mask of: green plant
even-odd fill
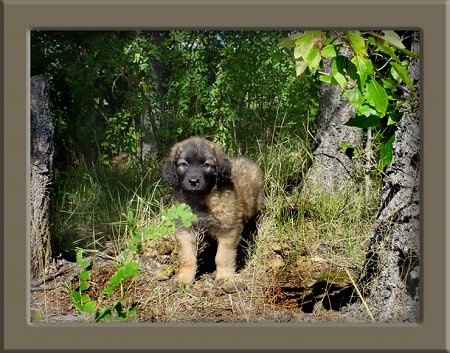
[[[123,214],[126,218],[130,236],[131,238],[127,245],[130,250],[137,253],[141,251],[142,241],[145,238],[151,240],[156,240],[167,234],[174,232],[175,228],[175,224],[179,219],[184,227],[188,227],[195,221],[196,217],[192,212],[188,205],[182,203],[180,204],[174,204],[170,208],[161,210],[161,220],[158,222],[154,222],[148,226],[137,226],[135,220],[134,212],[130,210],[127,214]]]
[[[93,300],[87,292],[90,287],[91,272],[89,269],[91,263],[83,258],[83,250],[79,249],[76,254],[76,261],[81,271],[78,277],[78,283],[77,288],[71,291],[70,295],[73,301],[75,308],[84,315],[86,320],[89,321],[93,318],[96,323],[103,320],[111,319],[114,312],[116,313],[118,318],[126,320],[135,315],[137,311],[137,307],[134,303],[128,308],[124,308],[122,301],[122,295],[116,300],[112,306],[103,304],[105,298],[113,296],[117,287],[121,285],[125,280],[136,278],[140,275],[138,261],[133,259],[133,254],[140,252],[143,237],[155,240],[162,236],[173,232],[175,228],[175,223],[179,220],[183,226],[189,227],[196,218],[187,204],[176,204],[168,209],[163,209],[161,213],[161,219],[157,222],[152,223],[149,227],[140,227],[135,224],[134,212],[130,210],[125,216],[129,230],[129,234],[131,239],[127,242],[127,246],[131,253],[119,253],[116,271],[109,279],[97,300]]]
[[[101,297],[112,296],[114,292],[116,287],[120,285],[123,281],[129,278],[134,278],[139,276],[139,265],[137,261],[133,260],[127,259],[124,263],[119,266],[116,271],[111,277],[108,282],[105,289],[101,293]],[[107,305],[96,312],[95,321],[98,322],[103,319],[110,319],[114,310],[120,319],[127,319],[135,315],[137,311],[136,305],[134,303],[126,310],[124,310],[121,300],[116,300],[112,308]]]
[[[80,249],[77,253],[76,258],[77,264],[80,268],[81,272],[78,276],[78,285],[77,289],[73,290],[70,294],[74,304],[75,308],[83,314],[90,316],[94,314],[94,313],[97,308],[97,303],[93,300],[90,297],[86,292],[90,288],[90,283],[91,271],[89,270],[90,262],[84,259],[83,258],[83,251]]]
[[[108,305],[102,306],[103,298],[113,294],[115,288],[128,278],[133,278],[139,275],[138,265],[137,261],[128,260],[117,268],[116,272],[112,275],[107,284],[105,289],[102,291],[98,300],[91,299],[87,291],[90,287],[91,271],[88,269],[91,263],[83,258],[83,250],[80,249],[77,253],[77,264],[82,269],[78,277],[78,287],[74,290],[70,294],[76,309],[82,313],[88,322],[93,318],[97,322],[106,319],[111,318],[114,309],[120,319],[127,319],[136,314],[136,306],[133,305],[125,311],[120,300],[116,301],[112,308]]]

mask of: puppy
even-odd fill
[[[179,245],[179,270],[176,280],[182,284],[190,284],[194,282],[197,270],[197,257],[198,241],[206,234],[217,240],[217,251],[215,256],[216,272],[216,281],[229,278],[235,273],[237,248],[240,240],[242,231],[246,223],[259,215],[264,205],[263,176],[260,167],[245,157],[232,158],[225,156],[221,150],[215,143],[200,137],[192,137],[174,145],[164,163],[163,170],[163,178],[170,183],[173,188],[173,202],[188,204],[197,218],[192,227],[188,228],[177,227],[176,238]]]

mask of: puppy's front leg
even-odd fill
[[[228,278],[234,275],[236,268],[236,258],[237,248],[240,238],[240,230],[234,230],[227,233],[221,235],[217,237],[217,245],[218,243],[217,251],[215,259],[216,267],[216,280],[220,280]]]
[[[178,253],[179,261],[179,272],[176,279],[177,282],[186,285],[190,284],[194,282],[197,269],[197,251],[198,247],[197,240],[194,230],[190,229],[181,229],[176,232],[176,237],[179,247]]]

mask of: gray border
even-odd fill
[[[96,349],[100,348],[129,349],[292,349],[376,349],[443,350],[446,342],[445,296],[446,292],[444,271],[445,257],[445,126],[445,3],[441,1],[327,1],[312,2],[264,0],[256,1],[140,1],[112,0],[106,1],[4,0],[4,142],[4,280],[4,349]],[[125,29],[140,27],[151,28],[236,28],[324,28],[349,26],[360,28],[371,27],[417,29],[423,30],[423,134],[423,225],[424,245],[423,254],[424,308],[423,323],[411,325],[369,325],[353,326],[332,324],[328,325],[155,325],[85,325],[81,326],[47,325],[31,326],[27,324],[27,254],[28,196],[26,192],[29,178],[28,153],[29,140],[28,75],[28,30],[33,28],[52,29],[108,28]]]

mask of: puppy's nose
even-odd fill
[[[199,182],[199,179],[197,178],[190,178],[189,180],[189,184],[193,187],[198,186]]]

